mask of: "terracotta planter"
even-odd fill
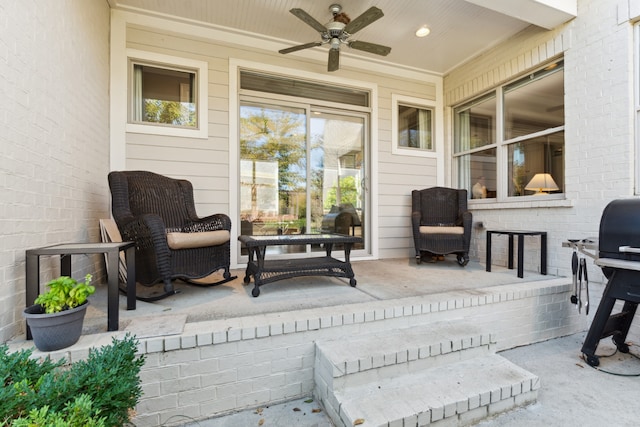
[[[88,301],[77,307],[56,313],[46,314],[40,305],[34,305],[26,308],[23,313],[31,332],[35,346],[41,351],[53,351],[62,349],[70,346],[74,344],[78,341],[82,331],[83,322],[89,302]]]

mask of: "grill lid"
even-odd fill
[[[610,202],[604,210],[601,219],[599,233],[599,258],[612,258],[640,261],[640,254],[625,252],[620,252],[619,247],[626,246],[640,248],[640,199],[621,199]]]

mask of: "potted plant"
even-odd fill
[[[24,310],[23,314],[31,331],[35,346],[42,351],[53,351],[68,347],[76,343],[81,335],[83,322],[88,304],[87,297],[95,292],[95,287],[90,284],[93,276],[86,274],[84,283],[67,276],[61,276],[47,283],[48,291],[39,295],[34,304]]]

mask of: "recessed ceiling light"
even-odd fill
[[[424,37],[430,34],[430,29],[425,25],[424,25],[418,29],[415,34],[418,37]]]

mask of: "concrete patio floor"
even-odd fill
[[[213,287],[197,286],[176,281],[173,286],[181,293],[153,303],[138,301],[136,310],[127,311],[125,295],[120,295],[120,330],[126,330],[134,319],[173,315],[185,317],[186,322],[213,320],[341,305],[402,298],[532,281],[559,279],[554,276],[548,276],[526,271],[523,279],[517,278],[516,271],[494,265],[491,272],[486,272],[484,265],[473,261],[463,268],[457,264],[455,256],[449,256],[443,261],[417,265],[413,259],[392,259],[372,261],[357,261],[352,264],[357,282],[357,287],[350,287],[347,279],[315,276],[295,278],[262,285],[260,297],[252,297],[253,282],[247,285],[243,284],[244,270],[233,270],[232,274],[239,277],[235,280]],[[85,321],[83,333],[106,332],[106,286],[98,286],[96,293],[92,297]]]

